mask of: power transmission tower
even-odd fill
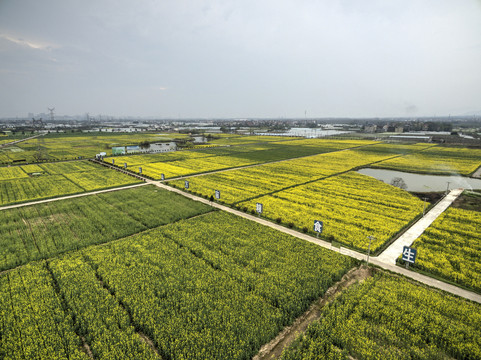
[[[38,127],[39,128],[43,128],[44,125],[42,119],[43,118],[39,118],[37,121],[35,118],[32,118],[32,124],[35,129]]]
[[[50,113],[50,119],[53,123],[54,119],[54,112],[55,108],[48,108],[48,109]]]

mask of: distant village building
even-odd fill
[[[375,133],[377,129],[377,125],[373,124],[368,124],[370,125],[366,125],[365,130],[365,132],[370,133]]]

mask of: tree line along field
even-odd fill
[[[104,152],[111,153],[111,147],[118,146],[138,145],[143,142],[153,142],[170,141],[175,138],[186,138],[186,134],[171,133],[167,134],[141,133],[115,133],[107,133],[81,134],[72,134],[62,133],[45,135],[9,146],[0,149],[0,163],[6,164],[45,161],[68,160],[83,158],[94,158],[97,153]]]
[[[479,304],[467,301],[438,291],[414,284],[407,280],[380,272],[363,282],[350,287],[322,311],[320,319],[309,327],[304,335],[300,336],[281,356],[281,360],[322,359],[438,359],[481,359],[481,308]]]
[[[213,212],[154,229],[107,245],[92,247],[49,260],[29,264],[0,275],[0,352],[6,359],[41,358],[87,358],[80,346],[87,344],[95,359],[148,359],[159,358],[153,349],[142,340],[144,335],[149,337],[163,359],[247,359],[252,357],[260,347],[305,310],[313,300],[321,295],[350,268],[355,265],[356,261],[255,223],[223,212]]]
[[[108,188],[139,183],[140,180],[125,174],[119,173],[87,161],[69,161],[65,162],[35,164],[7,167],[0,167],[0,205],[3,205],[79,193]]]
[[[0,270],[4,270],[36,260],[49,258],[64,252],[83,248],[90,245],[103,243],[128,236],[145,230],[211,211],[211,207],[188,199],[180,195],[148,185],[142,187],[88,196],[79,198],[60,200],[52,202],[4,210],[1,212],[2,218],[0,225]]]
[[[262,143],[247,143],[240,146],[228,146],[194,150],[180,151],[169,153],[146,155],[120,156],[103,158],[106,163],[122,167],[126,164],[129,169],[137,173],[142,166],[142,174],[159,180],[162,173],[166,179],[175,177],[207,172],[275,161],[279,161],[287,159],[312,155],[373,144],[376,142],[349,140],[281,140],[274,141]],[[259,137],[258,141],[271,137]]]
[[[413,243],[412,247],[417,249],[418,256],[413,268],[436,276],[480,293],[481,289],[481,212],[454,208],[448,208],[444,213],[440,215],[426,231]]]

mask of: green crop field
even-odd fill
[[[218,147],[203,149],[151,155],[123,156],[110,157],[104,158],[104,162],[122,167],[126,163],[129,168],[137,173],[139,165],[143,168],[141,173],[160,180],[162,173],[167,180],[169,178],[238,167],[313,155],[374,144],[374,142],[367,141],[341,140],[322,140],[318,139],[302,140],[286,140],[279,142],[277,138],[276,142],[271,142],[248,144],[240,146]]]
[[[68,161],[70,162],[49,163],[8,167],[0,167],[0,205],[5,205],[15,203],[42,199],[84,192],[88,191],[139,183],[138,179],[100,166],[87,161]]]
[[[352,286],[322,311],[319,321],[312,324],[303,335],[287,350],[283,352],[282,360],[322,359],[475,359],[481,358],[481,305],[457,298],[422,286],[416,285],[406,280],[380,273],[360,284]]]
[[[252,359],[264,345],[279,336],[280,342],[272,350],[283,359],[481,359],[481,304],[465,300],[461,296],[480,301],[480,212],[449,207],[413,245],[418,251],[417,262],[409,268],[478,292],[454,296],[410,280],[420,275],[407,271],[406,279],[372,267],[349,272],[359,266],[365,255],[347,249],[337,250],[339,244],[361,252],[366,250],[369,235],[373,235],[370,251],[380,253],[389,241],[423,214],[424,201],[406,191],[355,171],[364,167],[384,167],[420,172],[454,172],[469,174],[480,164],[479,149],[450,148],[431,144],[393,144],[376,141],[293,138],[220,134],[209,144],[173,152],[107,157],[104,162],[136,171],[157,179],[164,173],[170,185],[184,190],[184,180],[190,181],[188,192],[204,197],[203,202],[191,200],[183,194],[140,182],[137,178],[87,160],[57,161],[91,156],[115,146],[137,145],[189,135],[136,133],[130,134],[52,134],[0,149],[0,162],[9,165],[0,168],[0,206],[79,193],[86,195],[0,210],[0,359],[239,359]],[[219,202],[254,215],[257,202],[264,204],[260,222],[270,219],[269,226],[260,225],[252,216],[235,216],[227,206],[217,211],[205,201],[219,189]],[[319,240],[288,229],[275,230],[276,223],[313,236],[314,220],[324,221],[324,228]],[[476,196],[458,201],[460,205],[477,210]],[[283,343],[295,340],[281,355]],[[321,239],[337,243],[333,250]],[[110,188],[114,191],[96,193],[91,191]]]
[[[356,150],[345,150],[341,151],[316,155],[258,166],[254,167],[195,177],[190,179],[190,191],[206,196],[213,194],[215,189],[220,190],[222,194],[222,200],[227,203],[234,204],[253,198],[285,189],[289,187],[306,183],[351,170],[351,169],[386,159],[392,156],[388,154],[370,154],[362,153]],[[180,188],[184,187],[184,180],[177,180],[170,183]]]
[[[448,208],[411,246],[417,250],[417,258],[413,268],[430,273],[481,293],[481,212],[452,208]]]
[[[206,212],[211,210],[209,206],[189,200],[182,196],[150,186],[143,187],[95,195],[79,198],[62,200],[24,207],[5,210],[1,212],[2,218],[0,225],[0,270],[6,269],[21,265],[33,260],[48,258],[69,250],[80,249],[89,245],[107,242],[140,232],[152,228]]]
[[[332,283],[340,278],[356,262],[346,257],[226,213],[216,212],[151,230],[104,246],[93,247],[55,259],[31,264],[0,275],[0,337],[0,354],[9,354],[10,358],[28,358],[33,355],[42,358],[86,358],[79,345],[86,342],[96,359],[126,358],[147,359],[158,357],[142,340],[142,334],[149,336],[163,359],[250,359],[264,343],[275,337],[282,328],[307,309],[311,302],[326,291]]]
[[[137,145],[147,142],[154,142],[170,141],[177,138],[184,138],[188,135],[175,133],[160,134],[152,133],[118,133],[106,132],[104,133],[53,133],[15,144],[17,145],[0,148],[0,163],[9,164],[16,162],[24,163],[29,162],[79,159],[79,157],[86,158],[94,158],[96,154],[101,152],[112,153],[111,148],[118,146],[128,146]]]
[[[406,156],[381,162],[375,167],[411,172],[442,174],[455,174],[468,175],[472,173],[481,166],[481,149],[474,149],[436,146],[414,154],[410,154]]]
[[[240,209],[245,207],[250,211],[255,211],[257,201],[263,204],[263,216],[284,224],[294,224],[298,229],[311,232],[314,236],[313,225],[315,220],[321,220],[324,224],[322,237],[362,251],[366,251],[369,243],[368,236],[374,236],[371,246],[371,251],[375,252],[418,215],[422,214],[423,208],[423,202],[407,192],[364,175],[352,172],[294,187],[237,204]]]

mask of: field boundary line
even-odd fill
[[[45,203],[62,200],[87,196],[103,193],[122,190],[148,185],[150,183],[146,182],[142,183],[117,187],[116,187],[88,192],[84,192],[71,195],[68,195],[57,197],[40,200],[9,205],[4,206],[0,207],[0,211],[28,206]]]
[[[113,243],[130,238],[149,231],[170,225],[181,221],[193,219],[199,217],[204,216],[211,213],[217,210],[213,209],[204,213],[194,215],[186,218],[182,218],[169,223],[164,224],[150,228],[145,229],[132,234],[108,241],[99,243],[90,244],[84,247],[77,249],[72,249],[64,251],[46,258],[42,258],[31,260],[23,264],[6,269],[0,271],[0,277],[7,273],[15,270],[20,269],[33,262],[47,261],[51,261],[67,254],[84,251],[90,248],[97,247],[106,246]]]
[[[330,250],[334,251],[331,243],[309,235],[290,229],[254,215],[248,214],[238,210],[233,209],[225,205],[222,205],[183,191],[179,189],[168,186],[159,181],[153,181],[149,182],[161,188],[180,194],[191,199],[250,220],[312,243]],[[407,269],[381,261],[378,257],[371,257],[369,262],[381,268],[417,281],[421,283],[447,292],[481,304],[481,295],[459,287]],[[363,261],[367,260],[367,255],[347,248],[340,247],[338,252],[344,255]]]
[[[0,144],[0,148],[11,146],[21,142],[27,141],[44,135],[45,134],[39,134],[27,138],[16,140],[13,141],[8,143]]]
[[[383,252],[377,256],[377,260],[390,264],[396,264],[396,259],[401,255],[404,246],[411,246],[414,241],[421,236],[424,232],[463,192],[463,189],[453,189],[421,218],[413,224],[397,239],[388,247]]]
[[[301,159],[309,157],[338,152],[357,149],[372,146],[379,143],[375,143],[373,144],[359,145],[348,148],[324,152],[308,155],[301,156],[278,160],[264,162],[245,165],[240,166],[208,171],[201,172],[183,175],[170,178],[166,178],[165,180],[151,179],[133,172],[129,173],[134,176],[139,176],[145,180],[160,181],[168,181],[181,180],[187,178],[209,175],[217,173],[229,171],[240,170],[247,168],[260,166],[270,164],[293,160]],[[119,167],[103,161],[93,160],[93,161],[102,165],[107,166],[118,171],[124,172],[125,170]],[[209,156],[208,158],[217,157],[215,156]],[[157,161],[156,164],[163,161]],[[283,140],[286,141],[293,141],[291,140]],[[239,145],[231,145],[234,146],[241,146]],[[223,156],[216,156],[221,157]]]

